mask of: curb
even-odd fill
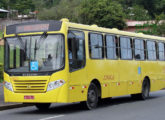
[[[10,104],[12,105],[8,105],[0,106],[0,111],[11,109],[24,107],[33,106],[32,104]]]

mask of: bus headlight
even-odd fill
[[[57,88],[63,85],[64,83],[65,85],[65,81],[63,80],[55,80],[57,81],[49,82],[47,89],[47,91],[49,91]]]
[[[13,91],[13,88],[11,83],[6,81],[3,82],[5,83],[3,83],[5,88],[9,89],[7,90]]]

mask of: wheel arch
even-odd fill
[[[149,76],[145,76],[143,81],[145,81],[146,80],[149,84],[150,89],[151,87],[151,82]]]

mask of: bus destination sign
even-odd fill
[[[48,31],[49,29],[49,24],[35,24],[33,25],[27,25],[17,26],[16,28],[16,32],[19,33],[29,32],[34,31],[32,32],[39,31]]]
[[[58,31],[62,28],[61,27],[62,22],[60,21],[35,21],[33,22],[23,23],[10,25],[6,27],[6,34],[14,34],[23,33],[38,32],[54,31]]]

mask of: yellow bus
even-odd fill
[[[110,29],[99,27],[96,25],[85,25],[72,23],[67,19],[63,19],[60,21],[38,21],[11,25],[7,26],[4,33],[5,45],[4,81],[4,90],[5,102],[10,102],[33,103],[40,110],[48,109],[51,103],[66,103],[79,102],[84,105],[87,109],[95,109],[100,99],[113,97],[115,96],[130,95],[134,98],[139,98],[144,100],[149,97],[150,92],[159,90],[165,87],[165,38],[161,37],[147,35],[122,31],[115,29]]]

